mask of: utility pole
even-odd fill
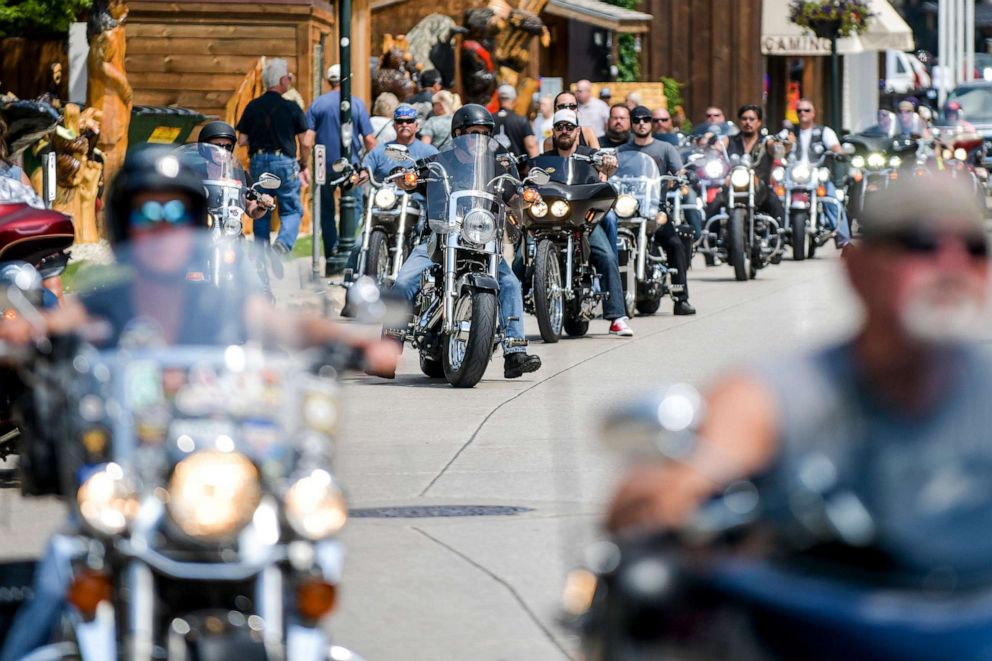
[[[351,0],[340,0],[339,6],[338,25],[340,38],[339,45],[339,61],[341,69],[340,110],[340,133],[341,157],[351,162],[354,128],[352,120],[350,37],[351,31]],[[357,209],[354,197],[348,193],[340,195],[339,212],[340,225],[338,251],[336,256],[330,257],[332,270],[336,272],[343,270],[354,245],[357,228]]]

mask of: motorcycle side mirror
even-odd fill
[[[529,174],[526,180],[538,186],[543,186],[550,182],[550,175],[549,171],[541,168],[536,167],[531,169]]]
[[[657,454],[676,461],[687,458],[694,445],[694,431],[702,417],[703,403],[702,396],[694,387],[684,384],[673,384],[623,407],[607,416],[601,431],[603,440],[611,449],[623,452],[635,452]]]
[[[336,174],[340,174],[346,171],[350,165],[349,161],[345,158],[341,158],[331,163],[331,170]],[[387,149],[387,156],[388,154],[388,147]]]
[[[40,315],[39,308],[41,307],[44,288],[42,276],[34,266],[24,262],[11,262],[0,268],[0,307],[11,308],[38,330],[44,330],[44,322]]]
[[[730,154],[730,160],[732,163],[736,163],[740,161],[741,159],[740,155],[736,154],[732,154],[731,156]]]
[[[347,297],[348,307],[352,311],[357,322],[364,324],[381,324],[386,328],[402,326],[408,322],[410,314],[409,304],[400,295],[381,291],[372,278],[367,276],[362,276],[349,287]]]
[[[782,140],[787,140],[789,136],[789,132],[788,129],[783,129],[776,134],[777,139]]]
[[[503,133],[498,134],[493,137],[499,145],[506,149],[512,149],[512,144],[508,137]]]
[[[920,106],[917,112],[921,119],[926,122],[930,122],[932,120],[933,116],[932,112],[930,108],[926,106]]]
[[[694,153],[689,155],[687,160],[690,164],[704,159],[705,155],[701,153]]]
[[[256,183],[257,186],[267,190],[277,190],[281,185],[281,178],[270,173],[262,173]]]
[[[385,148],[386,157],[395,162],[404,162],[413,160],[410,156],[407,146],[395,143],[391,143]]]
[[[842,146],[842,150],[844,154],[850,155],[854,155],[856,152],[856,148],[853,144],[849,143],[844,143]]]

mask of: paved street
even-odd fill
[[[835,335],[850,325],[856,314],[845,291],[835,252],[828,248],[823,258],[764,269],[756,282],[736,283],[728,266],[705,269],[700,258],[690,276],[692,299],[700,313],[694,317],[673,317],[668,302],[656,317],[634,319],[635,339],[609,337],[605,321],[592,322],[590,336],[549,346],[535,341],[531,348],[545,360],[542,370],[514,381],[502,380],[502,359],[494,359],[486,379],[473,390],[457,390],[421,377],[415,352],[406,351],[396,381],[354,377],[346,390],[347,417],[339,448],[339,470],[358,515],[347,526],[348,563],[339,610],[330,623],[339,641],[373,660],[568,659],[576,647],[575,638],[556,624],[557,600],[565,571],[578,561],[583,546],[595,537],[600,514],[622,467],[622,459],[611,452],[597,435],[598,420],[609,408],[655,384],[682,380],[703,385],[725,365],[767,358]],[[9,557],[35,554],[61,516],[57,504],[22,501],[8,489],[0,493],[0,556]],[[377,507],[496,504],[528,510],[514,515],[417,518],[383,517]],[[527,318],[528,332],[537,335],[536,321]]]

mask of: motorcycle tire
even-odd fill
[[[445,378],[454,388],[472,388],[480,381],[486,370],[492,355],[497,324],[497,296],[495,292],[486,290],[465,290],[455,302],[455,313],[453,321],[456,325],[463,321],[469,321],[470,329],[462,347],[458,346],[459,338],[453,335],[445,337],[442,342],[442,363]]]
[[[808,216],[807,212],[793,212],[790,217],[791,223],[791,240],[793,257],[793,261],[803,261],[806,257],[808,236],[806,230],[806,224]],[[808,241],[812,245],[816,242]]]
[[[433,379],[440,379],[445,378],[444,366],[441,361],[430,358],[421,353],[419,359],[421,372],[426,376]]]
[[[817,239],[813,238],[809,240],[806,255],[807,259],[811,259],[815,258],[816,253],[819,243]]]
[[[385,281],[390,271],[390,259],[388,243],[388,238],[385,232],[381,231],[373,231],[370,236],[367,256],[365,264],[365,274],[375,280],[378,285],[382,285]]]
[[[621,281],[624,293],[625,301],[625,313],[628,317],[633,318],[636,312],[638,286],[636,274],[636,264],[632,258],[626,266],[626,271]]]
[[[637,301],[636,306],[636,311],[642,315],[652,315],[656,313],[660,307],[661,302],[661,298],[649,298]]]
[[[566,307],[563,323],[564,331],[571,337],[580,337],[587,334],[589,325],[589,321],[581,317],[581,304],[575,299]]]
[[[751,267],[750,251],[746,243],[745,231],[747,210],[740,208],[734,208],[728,226],[728,241],[729,245],[728,256],[734,269],[736,281],[747,281],[750,275]]]
[[[560,263],[555,245],[549,240],[542,240],[537,247],[533,269],[533,290],[534,310],[542,340],[546,343],[556,343],[560,340],[565,314],[565,303],[562,290],[563,286]]]

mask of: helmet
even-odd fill
[[[237,138],[235,130],[232,126],[225,122],[217,120],[207,123],[201,129],[197,141],[202,143],[212,139],[221,138],[229,138],[232,142],[236,142]]]
[[[109,187],[105,215],[109,238],[112,244],[123,242],[128,238],[129,220],[132,198],[140,193],[150,191],[175,190],[187,194],[191,199],[194,217],[201,225],[206,226],[207,200],[201,179],[191,167],[177,158],[170,147],[159,145],[144,145],[134,149],[128,153],[123,164]]]
[[[495,129],[495,123],[492,115],[484,106],[477,104],[467,104],[458,109],[452,116],[451,131],[452,135],[456,137],[460,135],[467,128],[473,126],[484,126],[488,128],[491,133]]]
[[[944,113],[955,113],[962,114],[962,105],[957,101],[948,101],[944,107]]]

